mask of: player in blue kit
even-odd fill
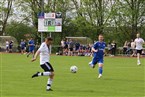
[[[32,39],[34,38],[31,38],[28,43],[29,49],[29,53],[27,55],[28,58],[31,53],[32,53],[33,57],[34,57],[35,44],[34,40]]]
[[[20,45],[21,49],[21,54],[24,54],[25,50],[25,45],[26,45],[24,41],[23,40],[22,38],[21,41]]]
[[[93,68],[95,68],[95,65],[98,64],[99,70],[98,69],[99,73],[98,79],[99,78],[103,77],[102,76],[103,70],[104,56],[104,55],[106,44],[104,41],[104,39],[103,35],[100,34],[98,38],[99,41],[98,41],[94,44],[92,48],[93,53],[93,57],[92,61],[88,64]]]

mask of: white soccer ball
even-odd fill
[[[71,66],[70,69],[71,74],[72,73],[76,73],[78,70],[77,66]]]

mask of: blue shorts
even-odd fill
[[[34,48],[29,48],[29,52],[34,52]]]
[[[95,65],[98,63],[99,64],[103,64],[104,63],[104,59],[102,58],[96,58],[94,57],[92,61],[92,64]]]
[[[10,44],[9,49],[12,49],[12,46]]]
[[[24,50],[25,48],[26,47],[21,47],[21,50]]]

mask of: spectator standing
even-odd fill
[[[79,50],[80,44],[81,43],[77,42],[75,44],[75,51],[78,51]]]
[[[128,42],[127,44],[127,48],[126,53],[127,55],[131,54],[131,42]]]
[[[128,41],[125,41],[123,48],[123,54],[126,54],[127,49],[128,45],[127,47]]]
[[[71,56],[73,56],[73,54],[74,42],[70,39],[68,47],[69,49],[68,55]]]
[[[114,40],[111,44],[112,50],[112,56],[115,56],[116,55],[116,51],[117,45]]]
[[[27,43],[25,39],[24,41],[25,44],[24,49],[24,53],[26,54],[27,47]]]
[[[25,52],[25,43],[22,38],[21,41],[20,46],[21,50],[21,54],[24,54]]]
[[[65,38],[64,44],[63,53],[64,55],[68,55],[68,47],[69,41],[66,39]]]
[[[110,41],[107,46],[108,48],[108,52],[107,52],[109,55],[110,57],[112,48]]]
[[[65,41],[62,39],[60,43],[61,43],[61,47],[58,48],[58,54],[60,55],[64,53],[65,49]]]
[[[33,57],[34,57],[35,46],[35,42],[34,42],[33,38],[31,38],[28,43],[29,49],[29,53],[27,55],[28,58],[31,53],[32,53]]]
[[[63,40],[61,40],[61,47],[64,48],[65,46],[65,41]]]
[[[79,51],[78,55],[81,56],[83,56],[83,46],[84,45],[80,44]]]
[[[12,53],[13,43],[12,39],[9,43],[9,53]]]
[[[90,44],[89,43],[86,47],[85,56],[91,56],[91,48],[92,48]]]
[[[135,43],[132,39],[131,41],[131,43],[132,55],[131,54],[132,57],[136,56]]]
[[[6,52],[9,52],[9,41],[7,39],[5,43],[6,43]]]

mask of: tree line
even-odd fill
[[[136,33],[141,33],[144,38],[145,36],[145,0],[49,0],[46,2],[47,0],[44,0],[44,7],[43,5],[44,12],[61,12],[63,16],[63,24],[62,22],[63,29],[62,33],[53,33],[52,36],[55,40],[56,45],[60,40],[66,36],[83,36],[91,38],[93,40],[95,40],[97,35],[101,33],[105,35],[106,39],[107,42],[115,40],[119,43],[121,43],[125,41],[126,40],[134,39]],[[1,9],[0,7],[0,12],[5,14],[4,18],[0,20],[0,24],[3,25],[2,30],[0,33],[1,36],[4,33],[11,35],[17,38],[16,35],[21,32],[23,34],[19,34],[22,38],[24,34],[30,33],[35,37],[38,39],[40,38],[40,34],[37,30],[38,22],[38,12],[40,12],[42,8],[42,0],[2,0],[0,1]],[[20,21],[13,18],[11,17],[17,16],[21,17]],[[18,10],[21,13],[14,13]],[[8,22],[10,17],[12,22]],[[19,26],[24,26],[21,28],[27,28],[25,29],[20,29],[21,27]],[[13,24],[15,24],[18,26],[13,26]],[[19,32],[15,30],[18,28]],[[25,30],[27,29],[32,29],[30,30]]]

